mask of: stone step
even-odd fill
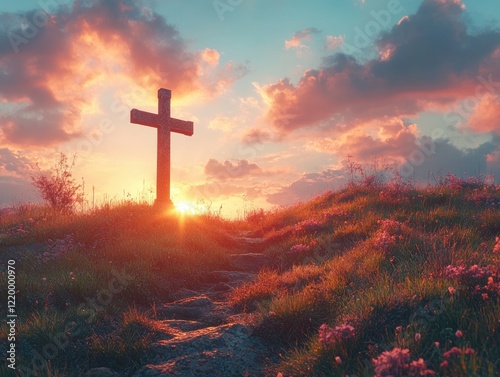
[[[260,269],[268,264],[268,259],[264,254],[258,253],[246,253],[244,254],[231,254],[229,255],[231,263],[237,268],[246,271],[256,272],[260,270]]]
[[[157,356],[155,361],[143,367],[132,377],[185,376],[185,377],[212,376],[228,377],[249,375],[254,376],[263,375],[262,365],[268,350],[264,343],[258,338],[252,336],[251,328],[240,324],[233,323],[219,326],[206,328],[181,334],[173,339],[161,341],[153,345],[152,349]]]
[[[164,319],[189,320],[198,320],[204,316],[212,309],[214,304],[210,298],[205,295],[200,295],[179,300],[171,303],[165,304],[155,310],[157,310],[157,317]]]

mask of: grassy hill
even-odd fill
[[[186,216],[159,213],[149,207],[130,203],[113,208],[103,208],[87,214],[56,216],[42,208],[26,206],[0,217],[1,285],[7,287],[7,260],[13,260],[16,268],[17,364],[40,376],[70,376],[95,366],[105,365],[130,374],[140,366],[148,346],[158,330],[154,327],[155,305],[172,299],[179,288],[196,288],[208,272],[228,268],[227,256],[238,244],[233,237],[243,231],[265,240],[261,247],[271,262],[255,279],[229,293],[228,304],[236,310],[252,314],[257,334],[269,341],[279,361],[267,367],[270,376],[412,376],[427,375],[450,376],[494,376],[500,373],[500,221],[500,187],[486,185],[478,180],[465,180],[449,177],[438,186],[420,189],[401,183],[379,185],[371,181],[322,195],[308,202],[272,212],[254,212],[244,221],[227,221],[212,215]],[[3,321],[0,336],[6,339],[9,329]]]

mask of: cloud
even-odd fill
[[[0,178],[0,206],[11,205],[15,203],[38,202],[41,200],[32,185],[31,182],[25,179],[14,176],[2,175]]]
[[[0,206],[8,203],[10,204],[18,202],[39,201],[40,199],[35,190],[30,179],[30,177],[36,164],[27,157],[16,151],[6,148],[0,148]]]
[[[27,158],[7,148],[0,148],[0,174],[4,175],[8,175],[25,176],[28,172],[32,171],[35,164]]]
[[[227,181],[218,181],[216,182],[209,182],[202,184],[189,186],[186,191],[187,195],[194,200],[209,201],[222,198],[230,198],[236,196],[245,197],[248,199],[254,199],[260,197],[262,194],[261,189],[257,187],[246,187],[235,185]]]
[[[206,48],[201,54],[204,61],[213,66],[217,66],[219,63],[220,54],[217,50],[213,49]]]
[[[260,144],[273,140],[273,138],[272,134],[266,131],[264,131],[258,128],[248,130],[243,136],[242,139],[243,144],[247,145]]]
[[[318,29],[311,27],[295,32],[290,40],[286,40],[285,43],[285,48],[288,49],[292,48],[299,49],[303,48],[306,46],[302,43],[306,41],[308,42],[312,40],[311,39],[312,35],[320,33]]]
[[[403,156],[408,156],[423,139],[419,137],[418,127],[414,124],[406,125],[400,118],[393,118],[391,119],[381,119],[359,124],[357,128],[347,131],[334,137],[324,137],[309,141],[306,145],[308,149],[320,152],[330,152],[334,151],[339,155],[344,156],[351,155],[362,161],[367,161],[375,157],[393,160],[402,160]]]
[[[500,98],[496,95],[490,93],[477,100],[478,102],[476,108],[467,121],[475,132],[491,132],[500,135]]]
[[[247,176],[256,175],[262,174],[262,170],[254,163],[250,163],[246,160],[239,160],[234,163],[227,160],[222,163],[214,159],[210,159],[207,163],[205,167],[205,175],[221,180],[240,178]]]
[[[419,158],[410,157],[414,151],[418,151],[418,144],[408,143],[403,143],[409,148],[404,155],[408,159],[388,162],[387,166],[397,171],[405,178],[413,178],[418,182],[427,182],[431,184],[437,183],[439,179],[449,173],[461,177],[478,176],[482,174],[487,175],[492,174],[498,178],[500,174],[500,149],[492,142],[484,143],[476,148],[460,149],[446,140],[432,140],[428,139],[418,139],[419,143],[427,143],[427,147],[430,153],[421,153]],[[273,194],[268,195],[267,199],[268,203],[287,206],[300,201],[305,201],[328,190],[338,190],[348,183],[349,173],[343,169],[327,169],[317,173],[307,173],[288,186],[283,187]],[[357,155],[353,155],[353,160],[360,163],[368,170],[377,155],[383,163],[384,156],[391,155],[391,146],[389,140],[385,146],[382,142],[372,139],[366,138],[369,145],[360,147]],[[361,141],[357,139],[349,142],[353,144]],[[395,155],[402,153],[402,151],[397,151]]]
[[[343,170],[327,169],[321,172],[304,174],[301,178],[290,185],[281,188],[278,192],[268,195],[267,200],[269,203],[278,205],[285,206],[301,201],[305,201],[312,198],[317,195],[329,190],[338,190],[348,182],[347,176]]]
[[[209,129],[219,130],[227,133],[231,131],[236,127],[238,122],[238,118],[236,117],[219,116],[210,121],[210,122],[208,126]]]
[[[500,32],[496,30],[487,30],[474,34],[469,33],[463,17],[464,6],[459,0],[425,0],[415,14],[380,35],[375,46],[379,54],[377,58],[361,62],[350,55],[339,53],[324,59],[323,65],[317,69],[307,70],[296,85],[285,78],[273,84],[258,87],[260,94],[269,107],[267,116],[277,130],[285,135],[300,128],[312,127],[336,117],[344,117],[346,123],[354,125],[358,122],[381,117],[412,117],[422,111],[444,109],[473,93],[478,84],[477,76],[490,74],[500,77]],[[332,122],[329,128],[335,128],[336,122]]]
[[[345,36],[341,35],[342,36],[327,35],[329,36],[326,36],[325,48],[328,50],[335,50],[339,48],[343,43],[345,39]]]
[[[424,182],[428,181],[429,183],[434,184],[440,175],[443,176],[449,173],[457,176],[466,178],[472,176],[478,176],[482,174],[493,174],[500,178],[500,169],[499,165],[492,164],[490,158],[495,155],[498,148],[494,142],[487,142],[482,144],[476,148],[470,148],[462,149],[455,146],[448,141],[444,140],[436,140],[433,145],[434,153],[425,157],[421,163],[415,164],[414,169],[414,176],[417,181]]]
[[[177,99],[187,95],[206,93],[215,94],[222,91],[247,72],[247,67],[230,62],[219,64],[219,53],[213,49],[206,49],[199,52],[191,51],[177,30],[160,15],[145,6],[140,1],[96,0],[75,2],[72,6],[64,6],[45,12],[36,9],[21,14],[1,13],[2,25],[7,36],[0,44],[0,103],[9,111],[2,111],[0,118],[0,144],[23,146],[57,144],[83,135],[81,120],[87,109],[92,106],[90,90],[100,84],[130,86],[135,85],[154,94],[159,87],[167,87],[175,91]]]

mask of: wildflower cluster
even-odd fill
[[[30,233],[31,233],[36,222],[31,216],[28,220],[22,223],[13,226],[7,229],[6,234],[11,237],[14,238],[21,238],[26,235]]]
[[[493,249],[493,253],[497,254],[500,253],[500,237],[496,237],[495,241],[496,243]]]
[[[302,244],[298,244],[293,246],[292,246],[289,251],[290,254],[299,255],[301,255],[306,254],[310,252],[310,248],[308,245]]]
[[[496,208],[500,208],[500,198],[496,197],[499,195],[495,195],[495,191],[494,187],[490,186],[484,186],[482,190],[478,189],[474,189],[469,199],[473,203],[478,206],[486,207],[494,209]]]
[[[468,348],[462,349],[456,346],[443,353],[444,360],[440,363],[440,368],[457,371],[463,370],[463,367],[467,365],[467,362],[464,362],[465,357],[472,357],[477,352],[472,348]]]
[[[404,376],[409,376],[413,377],[422,376],[432,376],[436,374],[433,370],[428,369],[422,357],[417,360],[411,361],[410,353],[409,349],[394,348],[393,350],[384,352],[375,359],[371,359],[375,369],[375,377]]]
[[[351,214],[347,213],[345,210],[338,208],[340,209],[330,209],[326,211],[323,212],[323,216],[326,222],[332,221],[332,220],[336,219],[343,220],[347,220],[351,218]]]
[[[484,176],[470,177],[466,179],[460,178],[452,174],[448,173],[445,178],[445,179],[440,182],[438,186],[447,187],[453,190],[471,189],[475,189],[479,188],[484,187],[485,183],[484,184],[485,178]]]
[[[297,234],[306,234],[315,233],[324,229],[324,223],[321,222],[316,220],[311,219],[309,220],[305,220],[295,225],[295,230]]]
[[[75,242],[73,235],[67,235],[63,238],[53,240],[51,238],[47,242],[47,246],[46,250],[42,255],[42,260],[46,261],[59,258],[72,251],[81,245]]]
[[[332,345],[337,341],[347,340],[354,338],[355,332],[354,327],[348,324],[341,324],[333,328],[326,324],[322,324],[319,329],[319,338],[320,342],[324,347],[328,347]]]
[[[390,247],[396,243],[398,239],[402,239],[402,228],[403,224],[399,222],[394,220],[387,219],[378,221],[380,227],[376,234],[374,241],[376,247],[385,251],[389,250]]]
[[[500,275],[498,267],[492,265],[485,267],[474,265],[468,268],[461,263],[457,266],[450,265],[446,267],[445,272],[446,276],[449,278],[458,280],[458,282],[473,299],[477,298],[481,298],[482,300],[497,299],[500,297]],[[456,291],[454,287],[449,287],[448,290],[453,295]]]
[[[379,197],[382,201],[394,204],[402,204],[410,202],[410,198],[409,194],[411,187],[411,185],[399,182],[391,182],[386,185],[382,188],[384,189],[379,192]]]

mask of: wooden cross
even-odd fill
[[[180,120],[170,117],[170,111],[171,91],[162,88],[158,90],[158,114],[141,111],[133,108],[130,113],[130,122],[137,124],[153,127],[157,129],[157,170],[156,199],[155,204],[167,207],[172,206],[170,195],[170,156],[171,132],[177,132],[189,136],[193,136],[193,122]]]

